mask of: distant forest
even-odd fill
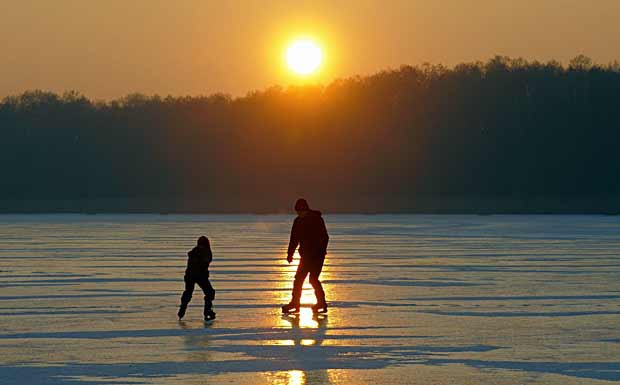
[[[274,87],[235,98],[220,94],[190,97],[130,95],[117,100],[97,103],[74,91],[59,95],[39,90],[4,98],[0,105],[0,212],[255,212],[262,213],[291,211],[296,197],[305,196],[313,206],[329,212],[526,213],[618,213],[620,209],[620,64],[598,65],[580,55],[564,66],[555,61],[543,63],[497,56],[485,63],[468,63],[449,68],[439,65],[407,66],[370,75],[337,80],[327,85]]]

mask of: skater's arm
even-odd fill
[[[209,249],[206,254],[207,267],[209,266],[212,261],[213,257],[212,255],[212,251]]]
[[[326,255],[327,251],[327,248],[329,240],[329,236],[323,219],[321,217],[322,233],[322,249],[323,255]]]
[[[287,259],[291,259],[295,252],[299,244],[299,230],[298,219],[296,218],[293,225],[291,232],[290,238],[287,255]]]
[[[186,271],[189,271],[191,269],[192,251],[189,251],[187,254],[187,256]]]

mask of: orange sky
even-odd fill
[[[553,58],[566,62],[581,52],[604,64],[620,57],[620,0],[426,0],[286,1],[130,0],[53,0],[21,0],[4,3],[0,15],[0,97],[36,88],[59,92],[70,89],[78,90],[90,97],[110,99],[134,92],[182,95],[208,94],[218,92],[242,95],[253,89],[262,89],[275,84],[288,84],[293,80],[281,66],[281,52],[286,41],[298,34],[315,35],[327,48],[327,59],[319,81],[326,82],[334,78],[369,73],[403,64],[440,63],[451,65],[462,61],[485,60],[496,54],[544,60]]]

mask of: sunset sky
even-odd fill
[[[166,95],[192,95],[225,92],[236,96],[277,84],[284,85],[300,81],[284,66],[283,53],[288,43],[297,36],[311,36],[323,45],[325,58],[321,72],[311,80],[325,83],[335,78],[367,74],[403,64],[440,63],[451,65],[465,61],[486,60],[496,54],[543,60],[556,59],[565,62],[582,53],[603,64],[620,58],[620,0],[463,0],[305,1],[107,0],[91,1],[69,0],[22,0],[4,2],[0,16],[0,97],[32,89],[43,89],[58,92],[75,89],[95,99],[111,99],[133,92]]]

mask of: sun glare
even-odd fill
[[[286,50],[286,61],[290,70],[299,75],[306,76],[313,74],[320,68],[323,60],[323,53],[321,47],[314,41],[310,39],[298,39],[291,43]]]

